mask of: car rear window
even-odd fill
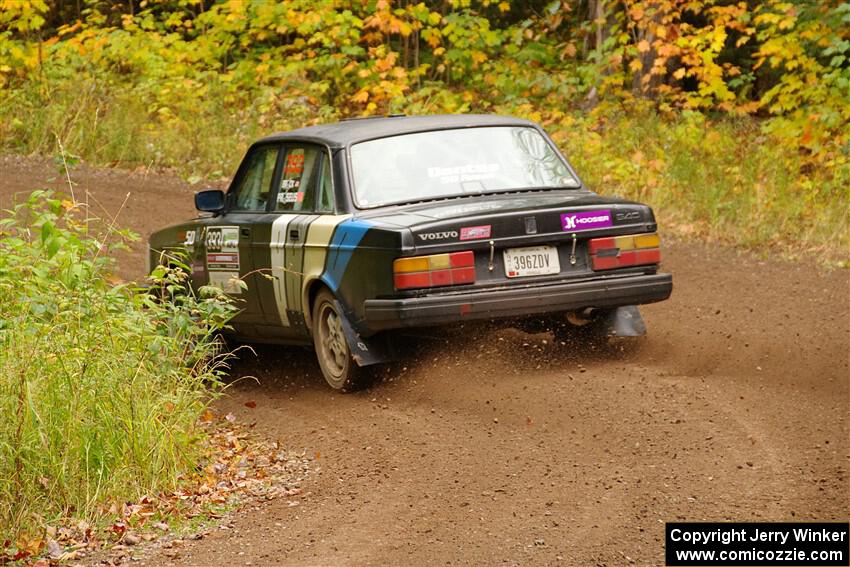
[[[479,127],[414,133],[357,143],[351,147],[351,161],[356,205],[362,209],[392,204],[475,194],[539,188],[578,188],[579,183],[561,156],[536,129],[528,127]]]

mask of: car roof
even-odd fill
[[[256,144],[293,140],[310,141],[333,147],[343,147],[361,141],[398,135],[435,130],[495,126],[527,126],[538,127],[533,122],[509,116],[470,114],[456,114],[452,115],[402,116],[397,115],[352,119],[330,124],[311,126],[286,132],[276,133],[258,140]]]

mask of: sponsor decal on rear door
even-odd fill
[[[274,285],[276,305],[282,325],[286,327],[293,326],[292,313],[299,312],[303,315],[303,310],[309,307],[302,305],[301,299],[304,292],[304,286],[323,275],[330,243],[338,225],[349,219],[351,215],[304,215],[282,214],[273,222],[270,242],[271,252],[271,273],[274,278]],[[297,255],[295,251],[297,244],[290,240],[287,247],[288,232],[292,227],[301,225],[306,219],[310,219],[310,223],[303,227],[303,234],[299,234],[299,240],[305,244]],[[356,246],[357,241],[345,243],[351,246]]]

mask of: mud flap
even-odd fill
[[[646,326],[638,309],[637,306],[622,306],[611,311],[607,314],[602,322],[602,327],[607,336],[611,336],[630,337],[646,335]]]
[[[393,359],[390,347],[385,337],[381,335],[365,338],[361,337],[359,333],[354,329],[338,301],[336,301],[337,312],[341,315],[341,323],[353,358],[360,367],[388,362]]]

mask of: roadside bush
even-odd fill
[[[180,267],[157,270],[154,280],[158,294],[111,282],[109,252],[130,236],[90,217],[84,206],[39,190],[24,203],[0,216],[0,416],[0,541],[25,531],[40,532],[46,525],[67,518],[95,519],[114,502],[121,502],[175,486],[195,465],[201,433],[196,427],[197,418],[219,389],[219,380],[226,358],[216,337],[236,309],[216,289],[202,288],[197,295],[188,289],[186,271]]]

